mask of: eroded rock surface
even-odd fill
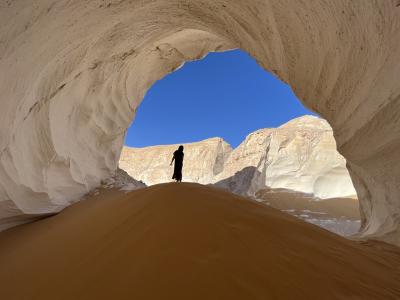
[[[149,185],[168,182],[172,181],[173,166],[170,165],[173,153],[180,145],[165,145],[163,146],[158,146],[139,148],[123,147],[119,164],[121,168],[134,178],[142,181]],[[183,181],[194,182],[205,184],[212,183],[216,175],[222,172],[224,166],[224,162],[228,157],[232,150],[230,145],[220,138],[212,138],[197,143],[183,144],[185,148],[184,151]]]
[[[345,159],[336,151],[336,144],[330,126],[325,120],[311,116],[305,116],[293,120],[277,128],[262,129],[250,134],[237,148],[232,151],[231,147],[219,137],[191,144],[185,144],[185,157],[183,171],[184,181],[196,182],[204,184],[214,184],[239,194],[253,196],[259,190],[265,187],[276,188],[284,188],[305,193],[311,194],[315,197],[322,198],[348,197],[356,195],[351,179],[347,170]],[[126,171],[134,178],[141,180],[149,185],[171,181],[173,169],[169,164],[173,153],[179,145],[170,145],[139,148],[124,147],[120,161],[120,167]]]
[[[18,1],[0,0],[0,221],[17,215],[56,212],[69,205],[113,174],[117,168],[125,134],[146,91],[154,82],[179,67],[186,61],[201,58],[209,52],[240,48],[248,52],[265,68],[290,85],[301,101],[328,121],[333,129],[339,151],[346,159],[362,207],[362,234],[400,244],[400,88],[398,81],[400,70],[400,10],[398,0],[344,1],[303,1],[281,0],[250,1],[234,0],[110,0],[70,1],[64,0]]]

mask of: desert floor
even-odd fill
[[[266,205],[219,189],[188,183],[168,183],[154,186],[127,193],[114,190],[104,190],[66,209],[57,215],[32,223],[19,226],[0,233],[0,295],[2,299],[168,299],[400,299],[400,249],[378,242],[360,242],[349,240]]]
[[[265,189],[258,192],[256,196],[259,201],[285,212],[291,214],[308,222],[322,227],[337,234],[344,236],[351,236],[358,233],[361,224],[360,219],[359,200],[355,198],[341,198],[319,199],[315,198],[311,195],[306,194],[285,189]]]

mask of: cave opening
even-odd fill
[[[250,133],[260,129],[277,127],[295,118],[306,115],[318,115],[308,109],[298,100],[289,86],[259,66],[253,58],[243,51],[238,49],[224,52],[212,52],[202,59],[185,63],[182,67],[153,84],[147,92],[137,111],[134,121],[127,132],[125,144],[132,147],[142,147],[169,144],[189,143],[215,137],[220,137],[227,141],[235,149],[245,138]]]
[[[398,82],[400,71],[400,13],[397,0],[351,1],[229,1],[225,0],[57,1],[0,1],[0,88],[1,94],[0,133],[0,255],[2,294],[4,298],[76,298],[159,298],[168,293],[173,298],[264,298],[269,295],[291,299],[301,296],[311,299],[328,298],[399,299],[398,276],[399,256],[395,248],[374,239],[400,246],[400,88]],[[187,62],[201,59],[208,54],[240,48],[255,59],[260,66],[290,86],[302,104],[324,118],[332,128],[330,134],[313,134],[311,129],[299,130],[290,122],[284,127],[251,135],[243,147],[232,149],[220,139],[198,152],[185,148],[186,154],[195,153],[211,170],[192,179],[204,184],[211,184],[253,197],[260,201],[267,195],[271,205],[310,202],[308,190],[298,193],[286,190],[309,187],[323,199],[325,191],[339,190],[345,186],[339,179],[341,170],[348,170],[360,203],[361,227],[357,237],[368,242],[347,240],[278,212],[282,218],[272,218],[263,204],[242,200],[251,206],[244,208],[234,195],[213,189],[215,196],[208,199],[210,188],[190,183],[158,185],[124,194],[115,183],[120,174],[132,185],[134,180],[118,168],[120,159],[131,159],[124,145],[126,133],[133,119],[137,127],[148,100],[141,102],[152,85]],[[333,142],[342,156],[341,167],[320,168],[322,161],[331,161],[336,152],[326,150]],[[306,215],[326,207],[277,207]],[[186,207],[192,195],[198,203],[209,199],[207,209]],[[138,155],[130,150],[143,166],[152,153],[148,147]],[[6,229],[50,214],[58,214],[34,224]],[[325,201],[313,201],[344,208],[335,212],[340,218],[349,208]],[[219,200],[223,200],[222,213],[210,216]],[[309,140],[313,146],[306,151],[293,151]],[[309,161],[306,170],[297,177],[299,164]],[[116,189],[120,196],[100,199]],[[166,180],[170,180],[172,169],[166,169]],[[98,201],[87,201],[86,195],[97,197]],[[206,223],[211,226],[204,231],[197,230]],[[172,151],[167,149],[165,156],[168,162]],[[215,132],[234,145],[228,136]],[[186,185],[187,191],[176,197]],[[232,128],[240,122],[227,123]]]
[[[5,224],[10,217],[35,214],[56,213],[71,204],[114,174],[117,169],[125,134],[144,95],[151,85],[186,62],[202,58],[208,53],[240,48],[256,59],[258,63],[290,86],[304,105],[321,115],[332,126],[338,150],[346,159],[348,169],[360,200],[362,216],[361,236],[381,239],[390,243],[399,244],[399,163],[396,150],[400,144],[398,72],[399,74],[399,45],[395,29],[399,27],[398,11],[392,1],[376,1],[365,6],[359,3],[342,2],[328,5],[324,2],[301,3],[294,5],[273,0],[250,4],[238,1],[228,5],[223,1],[191,1],[187,2],[145,1],[139,10],[131,1],[122,1],[106,7],[95,7],[86,3],[44,7],[27,5],[21,14],[22,4],[5,6],[0,12],[6,33],[2,37],[1,57],[0,62],[5,73],[0,84],[3,100],[1,125],[1,224]],[[56,27],[61,34],[53,34]]]
[[[355,233],[360,226],[357,196],[345,165],[345,160],[337,151],[332,131],[328,123],[303,105],[289,86],[264,69],[249,55],[241,50],[231,50],[223,52],[213,52],[199,60],[187,62],[172,73],[155,82],[146,93],[138,109],[133,124],[128,128],[119,166],[132,177],[149,185],[170,182],[173,169],[170,163],[173,153],[181,143],[185,148],[185,162],[183,168],[183,181],[214,185],[238,194],[252,197],[340,234],[347,235]]]

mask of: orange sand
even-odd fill
[[[175,183],[154,186],[125,194],[113,191],[105,191],[100,195],[76,204],[57,215],[37,222],[20,226],[0,233],[0,299],[50,299],[54,300],[67,299],[175,299],[245,299],[400,299],[400,252],[397,248],[378,243],[363,244],[348,240],[257,202],[221,190],[194,184]]]

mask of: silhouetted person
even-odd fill
[[[175,159],[174,172],[172,178],[173,180],[174,178],[177,182],[181,182],[182,180],[182,171],[184,154],[183,151],[184,147],[182,145],[173,153],[173,157],[170,164],[171,166],[173,162]]]

